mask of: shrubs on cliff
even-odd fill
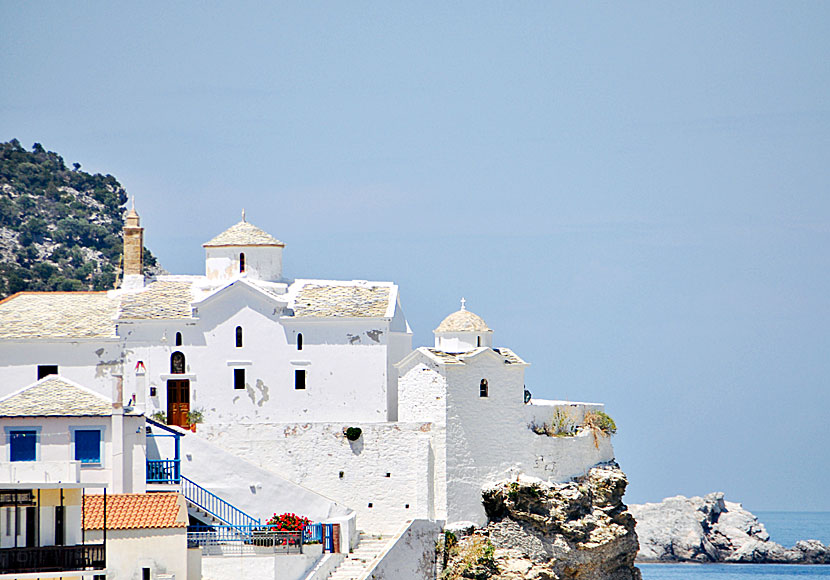
[[[461,579],[486,580],[499,572],[495,560],[495,548],[487,537],[480,535],[475,535],[459,544],[456,539],[454,534],[447,532],[443,543],[439,545],[439,555],[443,557],[444,567],[440,580],[457,580]]]
[[[617,429],[614,421],[605,411],[586,411],[582,425],[577,424],[573,417],[566,410],[558,408],[554,411],[551,421],[540,425],[534,422],[528,426],[535,434],[553,437],[573,437],[581,430],[588,430],[593,434],[595,446],[598,446],[598,436],[608,437],[615,434]]]
[[[0,144],[0,297],[24,290],[102,290],[112,288],[115,282],[122,248],[122,209],[127,200],[126,191],[112,175],[90,174],[80,170],[80,164],[74,164],[74,169],[67,168],[61,156],[46,150],[37,142],[29,152],[16,140]],[[151,269],[157,265],[154,256],[145,249],[145,265]]]

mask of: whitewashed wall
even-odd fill
[[[0,398],[32,384],[38,380],[37,371],[38,365],[58,365],[60,375],[106,396],[112,398],[116,383],[114,375],[120,373],[123,348],[121,341],[117,339],[97,340],[60,341],[3,341],[0,350]]]
[[[435,461],[434,517],[452,522],[469,521],[482,525],[487,520],[481,502],[481,488],[497,481],[514,477],[522,473],[552,481],[563,481],[585,473],[591,466],[614,458],[610,439],[585,433],[576,437],[558,438],[537,435],[527,427],[535,413],[549,421],[554,407],[546,404],[530,410],[523,402],[523,367],[516,365],[506,365],[500,356],[488,351],[467,360],[465,365],[440,365],[417,350],[399,370],[402,374],[399,384],[400,414],[402,419],[434,420],[432,450]],[[488,398],[480,397],[480,380],[488,380]],[[579,404],[578,409],[584,411],[587,404]]]
[[[436,542],[442,533],[442,524],[426,520],[416,520],[408,523],[389,548],[380,556],[380,560],[374,567],[367,576],[367,580],[434,580],[436,571]]]
[[[206,277],[212,281],[229,280],[240,276],[239,256],[241,252],[245,254],[245,272],[241,275],[255,280],[278,281],[282,276],[282,258],[283,248],[275,246],[237,246],[233,247],[206,247]]]
[[[198,434],[188,434],[181,439],[182,461],[181,468],[183,475],[255,518],[265,521],[274,514],[293,513],[307,517],[315,522],[339,523],[341,527],[342,550],[347,552],[356,539],[355,516],[353,511],[330,497],[286,479],[274,471],[268,469],[259,461],[250,461],[250,453],[237,455],[206,439],[201,428]],[[240,431],[234,431],[232,437],[238,435]]]
[[[126,335],[130,347],[127,352],[125,394],[156,386],[158,396],[147,398],[147,412],[166,411],[166,380],[172,378],[189,378],[191,386],[191,408],[205,409],[205,423],[246,422],[279,422],[297,420],[319,421],[326,420],[386,421],[389,404],[387,366],[389,356],[398,356],[406,349],[410,334],[395,338],[390,351],[389,338],[389,321],[356,319],[334,321],[283,317],[273,301],[242,285],[234,285],[198,310],[200,319],[179,324],[159,323],[121,324],[120,331]],[[186,375],[170,376],[170,355],[179,350],[186,356]],[[233,372],[234,368],[245,368],[246,385],[244,390],[234,389]],[[295,390],[294,375],[298,369],[307,371],[306,390]],[[243,327],[243,348],[235,347],[235,328]],[[135,365],[141,359],[147,371],[143,379],[135,375]],[[176,331],[182,333],[183,345],[177,348],[174,343]],[[297,350],[297,333],[303,333],[303,350]],[[160,344],[161,337],[166,335],[167,343]]]
[[[346,423],[298,423],[249,425],[231,424],[200,427],[199,434],[228,452],[317,492],[356,511],[358,529],[386,533],[394,532],[407,519],[429,517],[434,474],[430,450],[430,432],[433,426],[428,423],[393,423],[385,424],[350,422]],[[349,426],[360,427],[363,431],[361,438],[354,442],[347,441],[342,431]]]

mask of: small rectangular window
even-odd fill
[[[83,464],[101,464],[101,431],[96,428],[91,430],[74,430],[75,444],[75,460],[79,461]]]
[[[146,568],[142,568],[142,580],[151,580],[151,570],[152,569],[144,567]]]
[[[295,389],[302,390],[306,389],[306,370],[301,370],[297,369],[299,370],[295,370]]]
[[[237,368],[239,369],[234,369],[234,389],[245,389],[245,369],[241,369]]]
[[[36,456],[37,432],[34,430],[11,430],[9,433],[10,455],[10,461],[36,461]]]
[[[58,365],[38,365],[37,370],[38,380],[50,375],[58,375]]]

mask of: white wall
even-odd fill
[[[265,521],[275,513],[280,514],[287,512],[305,516],[315,522],[341,523],[342,548],[347,550],[354,531],[353,522],[354,514],[348,507],[307,488],[285,479],[273,471],[269,470],[259,461],[250,461],[251,453],[236,455],[230,453],[203,437],[202,430],[197,434],[188,434],[181,439],[182,462],[181,467],[183,475],[255,518]],[[235,429],[231,437],[237,437],[241,432]]]
[[[232,247],[206,247],[206,277],[212,281],[229,280],[240,276],[239,253],[245,253],[245,271],[243,276],[254,280],[279,281],[282,277],[282,257],[283,247],[275,246],[236,246]]]
[[[522,366],[505,364],[502,357],[488,351],[465,359],[465,365],[440,365],[417,350],[400,370],[399,395],[401,404],[400,415],[403,420],[434,420],[431,451],[435,460],[434,517],[450,522],[471,521],[480,525],[487,522],[481,502],[481,489],[493,483],[523,473],[551,481],[563,481],[584,473],[594,464],[614,459],[610,438],[600,436],[595,442],[592,434],[584,433],[576,437],[556,438],[537,435],[528,428],[532,418],[537,416],[549,421],[556,406],[543,404],[534,407],[523,403],[524,386]],[[578,412],[601,406],[581,403],[571,408],[569,403],[556,402]],[[480,382],[485,377],[488,382],[488,397],[480,398]]]
[[[407,519],[429,517],[432,492],[433,470],[430,449],[431,423],[350,423],[292,423],[249,425],[231,424],[200,427],[199,434],[233,455],[304,486],[356,511],[358,529],[387,533],[393,532]],[[361,427],[363,435],[355,442],[348,441],[342,431],[349,426]]]
[[[394,542],[381,556],[380,560],[367,576],[367,580],[434,580],[436,571],[436,551],[435,544],[442,531],[442,524],[425,520],[416,520],[407,524],[405,530],[400,533]]]
[[[190,408],[205,410],[205,423],[357,420],[362,421],[385,421],[388,415],[387,374],[388,356],[399,356],[407,347],[408,335],[393,339],[396,343],[390,347],[389,321],[357,319],[328,321],[283,317],[278,304],[240,283],[226,289],[198,309],[199,320],[183,321],[179,324],[144,322],[119,325],[128,342],[125,383],[125,397],[144,386],[157,388],[157,397],[148,397],[146,410],[149,415],[156,411],[167,412],[166,381],[170,378],[190,379]],[[180,377],[170,376],[170,355],[179,350],[186,356],[187,373]],[[233,374],[235,368],[245,368],[246,389],[234,389]],[[295,390],[294,375],[296,369],[307,370],[306,390]],[[243,348],[235,347],[236,326],[243,327]],[[145,364],[146,376],[137,378],[134,368],[139,360]],[[175,332],[182,332],[183,346],[175,347]],[[303,333],[303,350],[297,350],[297,333]],[[166,334],[167,342],[163,344],[159,340]]]
[[[302,580],[322,557],[318,555],[296,554],[292,555],[250,555],[206,557],[202,558],[202,580],[224,580],[249,578],[259,580]]]
[[[124,530],[107,530],[106,546],[108,580],[142,580],[142,568],[151,568],[151,578],[156,579],[159,574],[175,574],[176,580],[186,580],[188,576],[188,557],[186,528],[163,528]],[[87,530],[86,535],[87,542],[101,542],[103,538],[102,530]]]
[[[112,398],[116,382],[113,376],[121,372],[122,344],[119,339],[94,339],[96,340],[56,341],[16,341],[4,340],[0,349],[0,398],[34,383],[38,380],[37,365],[58,365],[58,370],[60,375],[106,396]]]

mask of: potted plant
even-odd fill
[[[204,418],[204,412],[201,408],[199,409],[195,409],[188,412],[187,417],[189,427],[192,432],[196,432],[196,425],[203,422]]]

